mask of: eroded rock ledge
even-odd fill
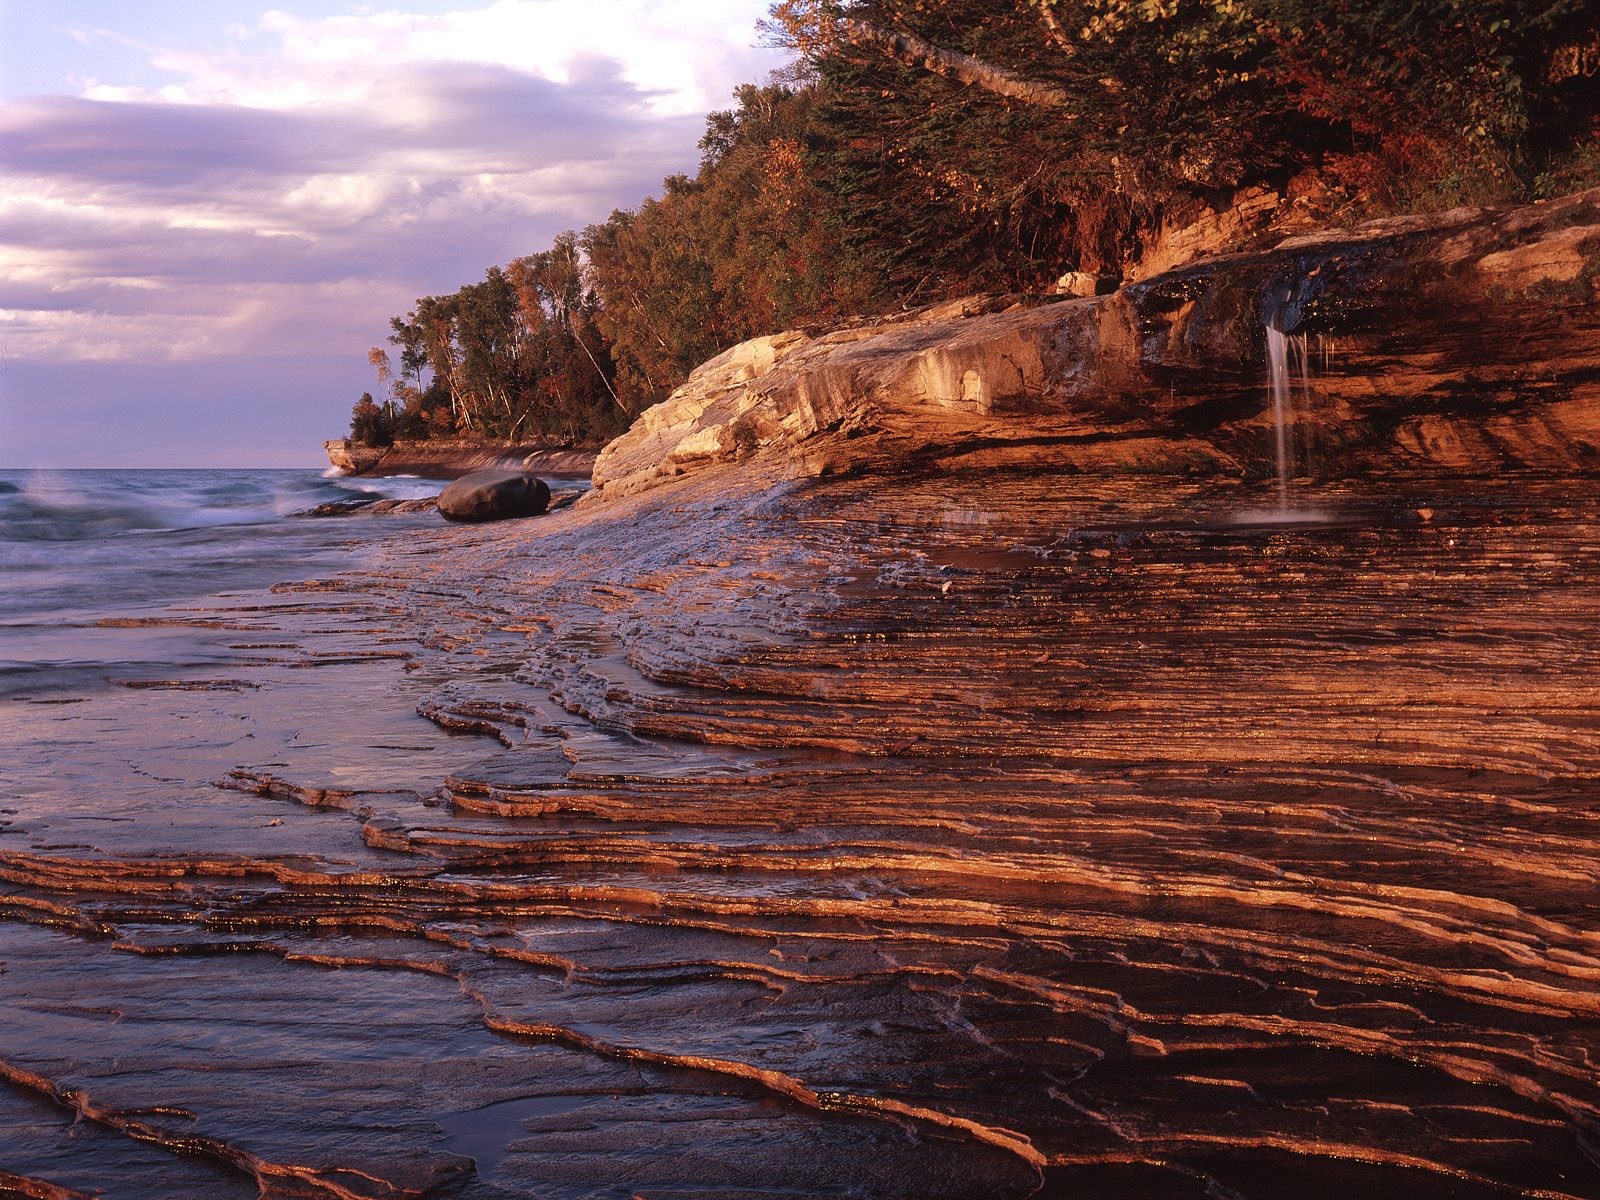
[[[791,332],[745,342],[709,362],[600,454],[593,477],[602,496],[633,494],[678,475],[767,453],[788,472],[810,476],[936,462],[987,465],[1039,460],[1066,469],[1261,476],[1273,470],[1273,429],[1264,373],[1266,324],[1307,337],[1317,381],[1300,413],[1301,441],[1325,452],[1303,469],[1344,474],[1399,467],[1491,472],[1506,467],[1590,472],[1600,465],[1600,189],[1519,209],[1462,209],[1291,238],[1266,253],[1215,257],[1094,297],[1052,300],[1021,296],[976,297],[819,335]]]
[[[347,474],[361,476],[419,475],[430,478],[452,478],[486,469],[524,467],[562,478],[584,478],[592,471],[596,451],[534,443],[486,441],[479,439],[437,440],[400,440],[387,447],[371,447],[345,438],[322,443],[332,467]]]

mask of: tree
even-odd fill
[[[815,177],[837,198],[836,217],[859,269],[904,300],[969,286],[1033,286],[1052,268],[1112,269],[1134,256],[1163,211],[1262,182],[1279,186],[1306,172],[1353,207],[1375,210],[1524,195],[1538,172],[1594,138],[1597,89],[1556,86],[1556,66],[1596,40],[1596,11],[1583,0],[1357,0],[1335,6],[1302,0],[779,0],[769,28],[805,58],[823,96],[814,130]]]
[[[743,85],[735,93],[736,107],[709,115],[697,177],[669,176],[662,196],[586,229],[582,241],[599,307],[596,320],[614,350],[619,395],[632,410],[660,400],[700,362],[747,338],[848,313],[858,301],[842,279],[839,238],[827,217],[828,197],[811,174],[807,146],[817,94],[813,88]]]
[[[974,85],[997,95],[1045,107],[1069,110],[1075,105],[1071,93],[1055,83],[1033,79],[969,53],[940,46],[914,32],[852,14],[865,10],[826,0],[781,0],[772,7],[770,28],[775,29],[784,43],[809,55],[837,53],[847,47],[883,55],[902,64],[937,74],[965,85]],[[1049,40],[1057,48],[1069,53],[1072,49],[1055,14],[1055,5],[1048,0],[1034,5]]]
[[[588,282],[576,232],[568,231],[559,236],[550,250],[512,261],[506,272],[516,292],[520,320],[537,368],[532,383],[538,398],[537,424],[550,435],[569,441],[608,437],[624,426],[631,415],[622,403],[613,384],[615,369],[609,345],[597,325],[598,301]]]
[[[352,409],[351,432],[352,440],[365,445],[376,447],[389,446],[393,440],[393,421],[384,408],[376,403],[370,393],[364,393]]]

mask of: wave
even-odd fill
[[[16,498],[0,505],[0,514],[4,520],[3,539],[15,541],[67,541],[104,537],[127,532],[185,528],[220,522],[203,520],[206,514],[198,510],[182,511],[150,504],[103,505],[54,502],[24,493],[16,493]]]
[[[35,471],[0,480],[0,542],[68,542],[156,532],[272,522],[329,502],[354,498],[413,499],[435,494],[440,484],[419,479],[359,480],[292,471]]]

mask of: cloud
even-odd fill
[[[575,64],[594,58],[611,59],[656,115],[701,115],[735,86],[774,64],[773,55],[754,46],[754,25],[766,9],[759,0],[500,0],[492,4],[439,14],[383,10],[313,18],[278,9],[263,13],[253,25],[234,25],[227,45],[206,47],[158,45],[104,27],[68,30],[81,45],[109,44],[141,52],[152,71],[172,77],[162,85],[96,82],[85,91],[86,99],[236,106],[281,110],[332,102],[360,103],[371,99],[375,66],[405,69],[420,63],[468,63],[497,66],[560,83],[570,82]]]
[[[644,114],[645,98],[621,79],[614,63],[588,62],[564,85],[494,66],[426,63],[373,81],[373,100],[291,111],[53,97],[14,105],[0,124],[0,150],[11,174],[1,209],[11,281],[50,285],[59,296],[80,295],[88,323],[131,278],[145,303],[160,308],[150,290],[209,288],[217,301],[247,289],[253,307],[262,284],[413,279],[411,289],[386,289],[385,304],[410,303],[418,287],[452,287],[515,253],[535,250],[562,228],[602,217],[617,203],[638,202],[692,147],[699,122]],[[133,344],[109,334],[105,353],[138,356],[223,352],[216,338],[192,337]],[[9,352],[32,357],[59,341],[59,322],[12,316]],[[187,307],[173,294],[171,311]]]
[[[434,63],[387,69],[370,81],[370,96],[362,102],[331,102],[289,112],[242,107],[50,97],[15,102],[0,117],[0,157],[14,178],[78,198],[189,207],[197,200],[245,196],[267,207],[276,195],[287,210],[330,193],[315,180],[346,180],[337,194],[392,198],[395,185],[428,179],[490,175],[515,177],[563,166],[575,175],[645,153],[676,155],[699,127],[698,117],[663,118],[647,111],[647,97],[620,77],[620,63],[586,59],[564,85],[492,65]]]
[[[97,82],[77,95],[33,96],[0,109],[0,350],[9,363],[199,364],[347,355],[354,362],[418,296],[476,279],[489,265],[542,248],[560,230],[603,219],[614,207],[636,205],[667,173],[692,168],[705,109],[722,103],[737,82],[761,78],[777,60],[751,46],[760,0],[706,0],[692,5],[641,0],[501,0],[488,6],[440,15],[384,10],[318,19],[272,10],[213,46],[139,46],[155,84]],[[114,31],[82,30],[83,47],[130,41]],[[343,398],[330,403],[330,425],[342,420]]]

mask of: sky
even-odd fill
[[[313,0],[0,0],[0,467],[325,466],[320,442],[343,435],[353,401],[375,387],[365,353],[420,296],[453,290],[487,270],[657,192],[663,175],[695,169],[705,113],[728,105],[736,84],[764,79],[782,60],[756,34],[768,0],[396,0],[395,6]]]

